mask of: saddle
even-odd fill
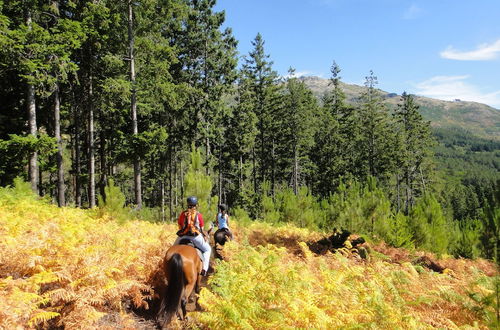
[[[202,252],[199,248],[196,247],[192,240],[187,238],[184,238],[180,240],[178,244],[181,245],[187,245],[192,247],[195,248],[196,251],[201,261],[203,261]]]

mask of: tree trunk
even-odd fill
[[[78,108],[79,107],[75,106],[74,111],[74,123],[75,127],[74,136],[74,151],[75,155],[74,159],[75,159],[74,163],[75,179],[75,203],[77,207],[82,207],[81,190],[81,184],[80,177],[81,179],[80,148],[80,124]]]
[[[209,162],[211,154],[210,145],[210,140],[208,135],[209,125],[207,121],[206,126],[206,135],[205,142],[206,152],[205,167],[206,175],[209,176],[210,176],[210,162]]]
[[[410,186],[410,175],[409,170],[407,167],[405,171],[406,189],[406,197],[405,210],[405,214],[407,215],[409,214],[410,204],[411,195]]]
[[[135,69],[134,46],[133,21],[133,11],[132,2],[133,1],[129,0],[128,5],[128,29],[129,49],[130,71],[130,79],[132,88],[131,95],[131,111],[132,121],[133,135],[137,136],[138,134],[137,103],[136,98],[136,89],[135,82],[136,78]],[[134,161],[134,177],[135,197],[135,201],[138,209],[142,209],[141,167],[140,158],[136,153]],[[137,151],[135,149],[135,154]]]
[[[181,198],[185,197],[184,196],[184,185],[183,168],[183,164],[182,157],[181,155],[180,166],[180,180]],[[182,203],[182,199],[181,202],[179,203]]]
[[[56,84],[56,88],[54,94],[54,122],[55,136],[57,144],[57,153],[56,157],[57,161],[57,200],[59,207],[65,206],[65,187],[64,178],[63,155],[63,150],[61,133],[60,124],[60,101],[59,86],[60,85]]]
[[[239,162],[239,184],[240,194],[243,188],[243,157],[240,153]]]
[[[297,195],[298,193],[298,149],[295,145],[294,150],[294,159],[293,178],[293,184],[294,194]]]
[[[255,147],[253,147],[252,150],[252,154],[253,168],[253,172],[252,170],[253,177],[254,193],[257,193],[257,179],[256,170],[257,172],[256,166],[256,162]]]
[[[398,171],[396,179],[397,181],[397,205],[396,203],[397,209],[397,214],[400,210],[400,180],[399,173]]]
[[[222,147],[220,147],[219,154],[219,167],[218,188],[218,199],[220,205],[222,198],[222,184],[223,180],[222,171]]]
[[[26,102],[27,106],[29,131],[30,135],[37,137],[36,109],[35,92],[35,87],[28,82],[27,87],[27,98]],[[38,167],[37,158],[38,154],[35,150],[29,157],[29,177],[31,185],[32,190],[36,193],[38,193]],[[29,8],[26,12],[25,22],[27,27],[31,30],[32,21],[31,14]]]
[[[106,200],[105,192],[105,188],[107,184],[107,176],[106,153],[106,145],[105,132],[103,128],[102,129],[102,125],[99,133],[100,145],[100,184],[99,183],[100,189],[100,193],[104,201]],[[104,120],[104,119],[101,111],[101,115],[100,117],[101,121],[101,126]]]
[[[174,217],[173,212],[173,186],[172,177],[177,174],[173,171],[172,152],[173,149],[171,145],[170,147],[169,154],[169,203],[169,213],[170,219],[171,221]]]
[[[275,150],[275,142],[273,138],[272,145],[272,172],[271,183],[272,181],[271,190],[274,201],[275,194],[276,176],[276,169]]]
[[[27,95],[28,117],[29,131],[31,136],[37,137],[36,109],[35,98],[35,90],[34,86],[28,83],[27,90]],[[37,150],[30,154],[29,163],[29,176],[32,190],[38,194],[38,175]]]
[[[94,121],[93,98],[93,87],[92,76],[91,74],[89,79],[88,102],[88,160],[89,164],[88,169],[89,176],[88,181],[89,189],[88,187],[89,203],[89,207],[93,209],[96,205],[95,182],[95,155],[94,132]]]
[[[161,221],[164,222],[166,221],[165,206],[165,183],[163,177],[161,180],[161,217]],[[170,206],[172,204],[171,200],[170,202]]]

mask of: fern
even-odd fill
[[[40,323],[45,323],[50,320],[60,316],[60,313],[40,310],[42,311],[38,311],[33,317],[32,316],[28,322],[28,326],[32,327],[42,324]]]

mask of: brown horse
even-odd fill
[[[161,305],[157,317],[159,322],[162,327],[170,323],[176,312],[180,317],[184,321],[186,314],[186,305],[190,296],[194,288],[197,294],[200,288],[200,282],[201,278],[200,273],[202,268],[202,264],[199,255],[194,247],[186,245],[174,245],[168,249],[163,262],[163,268],[165,272],[168,284],[167,288],[161,296]]]

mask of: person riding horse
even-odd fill
[[[205,239],[203,231],[204,222],[202,214],[195,209],[198,203],[197,197],[191,196],[187,198],[188,209],[180,213],[178,221],[179,229],[177,233],[178,237],[173,245],[178,245],[181,241],[186,239],[192,242],[196,248],[198,248],[202,253],[202,257],[203,267],[201,273],[202,276],[206,276],[209,267],[209,263],[211,252],[211,248],[209,244]]]
[[[229,216],[227,213],[227,208],[225,204],[220,204],[219,207],[219,212],[217,215],[216,219],[215,224],[218,228],[217,232],[216,233],[220,231],[223,231],[230,237],[231,241],[233,237],[232,233],[229,228]]]

